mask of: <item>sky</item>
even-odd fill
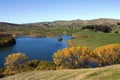
[[[17,23],[19,24],[24,23],[44,22],[47,21],[64,20],[73,20],[77,19],[88,20],[100,18],[109,18],[120,19],[120,0],[0,0],[0,22],[4,22]]]

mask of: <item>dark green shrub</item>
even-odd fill
[[[55,64],[53,62],[41,61],[40,62],[38,66],[37,66],[35,70],[55,70],[56,68]]]
[[[119,31],[115,31],[114,33],[119,33]]]
[[[95,31],[100,31],[106,33],[108,33],[112,31],[111,26],[103,25],[88,25],[83,27],[80,29],[84,29],[82,30],[87,29]]]
[[[16,41],[14,37],[10,34],[0,34],[0,48],[11,46],[17,43],[16,42]]]
[[[52,62],[43,61],[35,60],[31,60],[33,61],[29,61],[23,65],[22,64],[23,68],[23,71],[27,71],[38,70],[55,70],[56,68],[55,64]]]
[[[3,73],[4,69],[2,68],[0,68],[0,78],[4,77]]]
[[[22,64],[23,68],[23,71],[32,71],[33,70],[39,65],[40,61],[38,60],[31,60],[33,61],[29,61],[23,65]]]

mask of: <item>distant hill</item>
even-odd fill
[[[117,30],[120,31],[120,20],[115,19],[101,18],[100,19],[88,20],[78,20],[80,19],[76,20],[73,20],[69,21],[59,20],[51,22],[42,22],[32,23],[20,24],[8,23],[4,22],[0,22],[0,32],[6,32],[16,30],[16,32],[22,30],[35,30],[45,27],[53,27],[51,28],[58,27],[70,27],[70,26],[74,27],[81,28],[88,25],[106,25],[113,28],[111,29],[115,31],[114,32]]]
[[[117,23],[120,23],[120,20],[115,19],[101,18],[100,19],[88,20],[78,20],[80,19],[76,20],[66,21],[61,20],[50,22],[42,22],[32,23],[20,24],[8,23],[4,22],[0,22],[0,28],[3,27],[8,27],[6,28],[11,27],[26,26],[43,27],[58,27],[72,25],[76,25],[80,26],[87,25],[102,25],[100,24],[105,25],[117,25]]]
[[[20,25],[12,23],[0,22],[0,28],[5,28],[16,27],[20,26]]]
[[[7,30],[14,30],[19,29],[21,25],[16,24],[12,23],[0,22],[0,32],[3,32]]]
[[[57,27],[61,26],[59,27],[64,26],[75,25],[79,26],[90,25],[117,25],[117,23],[120,23],[120,20],[114,19],[100,18],[101,19],[87,20],[81,20],[77,19],[79,20],[64,21],[60,21],[48,22],[41,22],[35,23],[23,24],[29,26],[33,26],[46,27]]]
[[[5,77],[6,78],[1,78],[0,80],[120,80],[120,65],[112,65],[114,66],[110,66],[98,68],[95,68],[91,69],[93,68],[87,69],[75,69],[71,70],[73,69],[67,70],[52,70],[42,71],[38,71],[26,72],[11,76]]]

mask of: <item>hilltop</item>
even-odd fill
[[[120,80],[120,75],[119,77],[120,73],[120,65],[114,65],[110,66],[98,68],[82,69],[62,70],[54,70],[42,71],[38,71],[26,72],[11,76],[6,77],[1,79],[0,80]]]

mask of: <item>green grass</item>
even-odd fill
[[[16,75],[10,76],[3,78],[0,79],[1,80],[120,80],[120,64],[116,65],[114,65],[105,67],[97,68],[81,69],[74,69],[70,70],[72,69],[64,70],[54,70],[38,71],[34,71],[21,73]]]
[[[116,43],[120,43],[120,34],[108,33],[95,32],[91,31],[80,31],[76,33],[73,33],[73,36],[76,38],[69,41],[73,42],[71,43],[77,46],[80,45],[81,46],[85,46],[93,49],[94,48],[105,45],[110,44]]]

